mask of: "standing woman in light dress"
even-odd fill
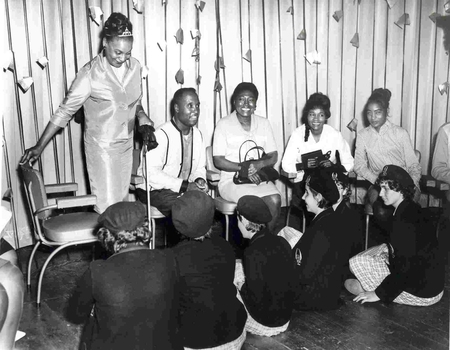
[[[54,114],[36,145],[26,150],[19,163],[33,162],[40,156],[44,148],[56,133],[66,126],[76,112],[84,105],[85,114],[84,145],[91,192],[97,196],[96,212],[101,213],[110,205],[127,198],[131,176],[134,127],[137,118],[144,143],[154,140],[153,123],[142,108],[141,64],[131,54],[133,46],[133,29],[132,24],[127,17],[120,13],[112,13],[106,22],[103,31],[103,51],[79,70],[66,96]]]

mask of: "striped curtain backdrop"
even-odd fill
[[[414,147],[421,152],[423,173],[428,174],[437,128],[450,119],[448,95],[445,84],[449,79],[449,57],[444,46],[444,31],[436,23],[436,16],[445,16],[444,4],[449,0],[141,0],[0,0],[0,47],[3,63],[0,82],[2,126],[4,130],[2,160],[0,166],[2,205],[12,209],[15,215],[6,229],[6,238],[17,247],[28,245],[32,240],[30,221],[25,205],[24,191],[18,173],[18,162],[25,149],[33,146],[66,93],[78,70],[101,51],[101,31],[104,23],[112,12],[122,12],[130,18],[134,26],[134,43],[133,54],[147,69],[148,74],[143,81],[143,105],[157,126],[170,119],[169,104],[174,92],[181,87],[196,87],[200,97],[201,113],[198,125],[207,144],[211,144],[216,121],[230,113],[230,97],[236,85],[242,81],[253,81],[260,91],[256,114],[269,118],[278,144],[279,159],[292,132],[299,124],[303,106],[311,93],[319,91],[330,96],[332,116],[327,123],[340,130],[353,149],[356,132],[346,126],[353,120],[358,131],[365,126],[362,109],[372,90],[378,87],[387,87],[392,93],[390,120],[408,130]],[[82,126],[76,117],[46,148],[35,167],[42,171],[46,183],[79,182],[80,194],[89,192],[84,160]],[[281,181],[277,184],[283,194],[283,205],[289,202],[289,187]],[[100,17],[93,16],[96,9],[104,14]]]

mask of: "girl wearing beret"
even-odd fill
[[[80,348],[113,350],[126,349],[156,349],[179,350],[183,349],[177,330],[177,319],[179,300],[178,288],[179,284],[179,275],[173,251],[167,250],[149,250],[150,233],[145,208],[140,202],[119,202],[108,207],[98,220],[101,227],[97,234],[100,244],[112,255],[106,260],[94,260],[82,277],[69,302],[68,318],[75,323],[83,322],[91,314],[82,336]]]
[[[394,207],[394,214],[391,218],[389,236],[386,243],[370,248],[350,259],[350,270],[357,278],[345,280],[345,286],[348,291],[356,296],[353,300],[360,303],[381,301],[388,303],[392,302],[409,305],[426,306],[436,303],[442,298],[444,286],[444,274],[443,253],[438,244],[434,231],[422,213],[420,206],[412,201],[415,184],[410,175],[401,167],[394,165],[387,165],[383,169],[377,181],[381,188],[380,195],[385,204]]]
[[[349,240],[344,240],[337,230],[337,216],[332,207],[340,198],[334,177],[333,172],[325,168],[318,168],[311,171],[306,180],[305,192],[302,198],[305,202],[307,210],[315,216],[301,238],[293,249],[294,258],[296,262],[296,274],[297,282],[294,308],[301,310],[325,310],[334,309],[339,306],[339,296],[341,291],[343,267],[348,257],[350,246]]]

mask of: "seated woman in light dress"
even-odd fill
[[[263,199],[271,211],[272,219],[268,226],[272,231],[279,215],[281,204],[281,195],[273,182],[263,182],[257,171],[264,167],[275,165],[278,159],[278,153],[271,125],[267,119],[254,114],[258,97],[258,91],[255,85],[251,83],[243,82],[236,87],[232,98],[232,102],[234,110],[231,114],[223,118],[218,122],[214,133],[213,150],[214,165],[221,171],[221,178],[218,186],[221,198],[238,203],[239,198],[245,195],[254,195]],[[252,161],[244,175],[251,180],[251,184],[235,184],[232,179],[237,172],[243,172],[242,163],[248,150],[256,145],[263,147],[266,154],[262,159]],[[254,159],[258,159],[258,153],[251,151],[249,155]]]
[[[304,106],[301,120],[302,124],[291,135],[282,160],[282,167],[285,172],[298,174],[292,181],[294,183],[292,205],[299,207],[301,197],[303,196],[304,188],[305,171],[308,171],[308,164],[302,164],[302,155],[315,151],[321,151],[323,155],[327,155],[328,159],[321,162],[323,167],[330,166],[334,163],[341,163],[347,172],[353,171],[354,160],[351,154],[350,148],[347,142],[339,131],[326,124],[331,115],[330,108],[330,99],[325,95],[319,92],[311,95]],[[316,167],[320,164],[311,164],[310,162],[309,167]]]
[[[407,171],[413,180],[415,185],[415,192],[414,199],[417,200],[420,194],[419,183],[421,176],[421,166],[413,148],[411,142],[408,132],[403,128],[392,123],[387,119],[389,111],[389,102],[391,97],[391,93],[388,89],[378,88],[373,91],[366,104],[364,112],[370,124],[369,126],[358,132],[356,140],[355,161],[355,171],[357,175],[369,181],[372,185],[367,192],[366,205],[373,208],[373,213],[376,218],[386,222],[392,214],[394,209],[385,206],[379,196],[380,188],[375,183],[384,166],[390,164],[399,166]]]

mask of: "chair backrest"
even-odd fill
[[[215,167],[213,159],[213,151],[212,146],[208,146],[207,148],[206,146],[206,169],[209,170],[214,171],[218,173],[220,173],[220,170]]]
[[[24,182],[27,199],[31,213],[34,220],[34,212],[48,205],[47,196],[44,183],[42,176],[40,172],[33,168],[28,164],[20,166],[22,177]],[[51,212],[50,210],[40,213],[37,215],[39,219],[45,219],[50,216]]]

